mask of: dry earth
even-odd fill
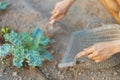
[[[35,68],[37,69],[32,69],[26,66],[25,67],[21,69],[17,69],[16,67],[12,66],[11,59],[9,56],[5,59],[6,63],[7,64],[4,64],[0,63],[0,80],[120,80],[120,65],[107,69],[98,70],[94,71],[88,70],[83,69],[78,66],[76,66],[73,68],[59,69],[57,66],[58,64],[61,60],[64,54],[70,35],[71,32],[80,30],[82,29],[89,23],[97,24],[97,25],[102,23],[107,24],[115,23],[114,19],[111,16],[102,5],[100,1],[101,0],[77,0],[72,7],[64,19],[53,26],[56,27],[60,27],[61,29],[54,37],[51,42],[51,48],[50,50],[53,56],[53,61],[51,62],[45,62],[45,64],[41,67]],[[56,2],[61,1],[59,0],[3,0],[10,4],[8,10],[0,15],[0,26],[8,26],[12,29],[16,30],[20,32],[28,31],[31,32],[34,27],[37,26],[44,30],[44,26],[48,21],[49,18],[51,14],[50,14]]]

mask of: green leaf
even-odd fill
[[[19,68],[21,68],[23,65],[24,59],[20,57],[16,56],[18,57],[14,57],[13,60],[13,65]]]
[[[26,56],[26,58],[28,59],[28,63],[30,66],[34,66],[33,67],[42,65],[42,63],[44,59],[40,54],[38,51],[31,50],[30,52],[29,50]]]
[[[10,37],[11,36],[7,33],[4,35],[5,41],[9,41]]]
[[[13,65],[19,68],[22,67],[22,63],[24,62],[25,58],[25,51],[23,46],[17,46],[16,48],[15,46],[13,53],[14,57],[13,61]]]
[[[52,57],[49,51],[45,51],[42,55],[44,58],[45,59],[50,60],[48,61],[52,61]]]
[[[33,44],[35,45],[31,46],[29,50],[33,50],[41,52],[44,52],[46,48],[46,47],[38,45],[39,44]]]
[[[8,4],[4,2],[0,2],[0,10],[6,10],[8,6]]]
[[[37,27],[36,27],[32,33],[32,36],[34,39],[38,37],[39,36],[43,35],[45,33]]]
[[[23,44],[30,44],[32,42],[32,38],[29,33],[25,32],[20,34],[21,38]]]
[[[21,37],[19,34],[13,31],[11,31],[10,34],[5,34],[4,36],[5,40],[10,42],[15,45],[19,45],[22,44]]]
[[[13,48],[14,47],[10,44],[2,44],[4,45],[0,46],[0,57],[4,57],[9,54],[10,54]]]
[[[50,41],[51,40],[43,35],[39,36],[34,40],[34,43],[39,44],[45,46],[47,46],[49,43]]]
[[[2,46],[0,46],[0,56],[4,56],[3,57],[7,55],[11,52],[14,57],[13,61],[13,65],[19,68],[23,66],[23,63],[26,59],[27,61],[29,66],[33,66],[33,67],[37,66],[41,66],[44,60],[47,59],[50,61],[52,60],[52,58],[51,54],[47,51],[46,52],[46,48],[48,44],[50,41],[50,39],[44,35],[44,32],[38,28],[36,28],[33,32],[31,37],[30,33],[26,32],[24,32],[20,34],[13,31],[12,31],[9,33],[4,34],[4,36],[5,40],[11,43],[12,44],[5,44]],[[5,32],[4,29],[3,32]]]
[[[9,29],[7,27],[3,27],[2,29],[1,27],[1,32],[5,34],[9,32]]]

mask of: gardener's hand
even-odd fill
[[[120,41],[113,41],[109,42],[101,42],[94,45],[86,49],[83,50],[85,51],[78,53],[76,57],[80,58],[81,57],[87,55],[89,59],[91,59],[95,61],[95,62],[99,62],[103,61],[107,59],[116,53],[120,51]]]
[[[54,11],[53,9],[52,15],[50,19],[50,20],[54,20],[58,21],[62,19],[65,15],[69,9],[71,5],[72,5],[75,0],[62,0],[62,1],[57,3],[55,6]]]

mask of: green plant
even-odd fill
[[[6,27],[1,27],[0,30],[0,44],[3,44],[5,41],[3,35],[7,33],[9,33],[10,30]]]
[[[8,6],[8,4],[4,2],[0,2],[0,10],[6,10]]]
[[[2,34],[8,33],[10,30],[6,27],[1,27],[0,32]]]
[[[44,32],[38,28],[35,28],[33,32],[31,33],[33,34],[31,34],[27,32],[20,33],[20,34],[13,31],[9,32],[11,33],[6,33],[4,36],[5,40],[10,43],[2,44],[4,45],[0,46],[0,57],[4,57],[10,54],[12,54],[14,56],[13,61],[13,65],[19,68],[23,66],[23,62],[25,61],[27,62],[29,66],[33,66],[33,67],[42,65],[43,61],[47,59],[47,60],[51,61],[52,59],[52,57],[50,53],[48,53],[50,52],[46,50],[46,48],[50,41],[50,39],[44,35]]]

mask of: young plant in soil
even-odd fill
[[[5,43],[5,41],[3,35],[9,32],[10,30],[6,27],[1,27],[0,30],[0,45],[4,43]]]
[[[40,66],[42,65],[43,61],[47,59],[47,60],[51,61],[52,59],[52,57],[50,53],[48,53],[50,52],[46,50],[46,48],[50,41],[50,39],[44,35],[44,32],[38,28],[35,28],[33,32],[31,34],[27,32],[19,33],[18,33],[14,31],[12,31],[9,33],[4,34],[5,41],[9,42],[7,43],[6,43],[1,46],[0,47],[0,57],[4,57],[10,54],[12,54],[14,56],[13,61],[13,65],[19,68],[21,68],[23,66],[23,62],[25,61],[29,64],[28,65],[33,67]]]
[[[8,4],[4,2],[0,2],[0,10],[2,10],[2,11],[7,9],[8,5]]]

